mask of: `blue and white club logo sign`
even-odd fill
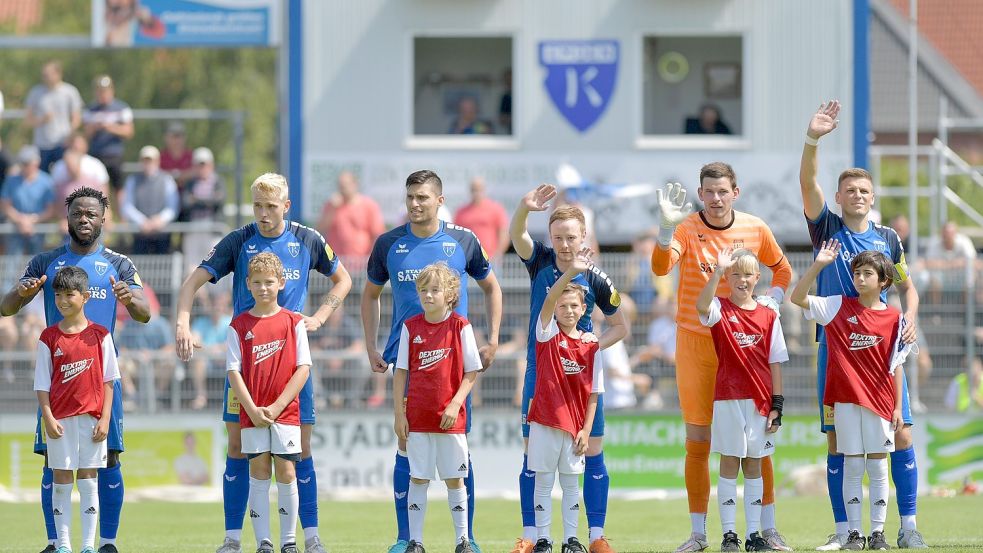
[[[553,102],[565,118],[580,132],[584,132],[596,123],[608,105],[613,94],[616,80],[619,55],[619,43],[615,40],[575,40],[571,41],[542,41],[539,46],[540,63],[548,70],[544,84]]]

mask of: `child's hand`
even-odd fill
[[[64,433],[64,428],[55,418],[44,418],[45,431],[48,436],[52,438],[61,438]]]
[[[589,268],[591,263],[590,260],[594,254],[593,250],[587,247],[583,247],[576,255],[571,265],[571,269],[572,269],[579,273],[586,272]]]
[[[577,434],[574,440],[574,450],[575,454],[580,455],[585,455],[588,447],[589,433],[586,429],[581,429]]]
[[[93,442],[101,442],[107,439],[109,422],[108,418],[104,417],[99,420],[99,421],[93,431],[92,438]]]
[[[443,430],[451,429],[456,423],[460,412],[461,405],[451,402],[445,409],[441,418],[440,428]]]
[[[835,261],[840,250],[841,245],[839,241],[835,239],[828,241],[824,241],[819,252],[816,254],[815,263],[821,266],[827,266]]]
[[[776,433],[780,429],[780,418],[781,416],[777,410],[772,410],[770,413],[768,418],[766,432],[769,433]],[[776,419],[779,420],[778,424],[775,425]]]
[[[717,255],[716,270],[722,273],[734,265],[735,261],[733,254],[733,248],[725,247],[719,251]]]
[[[280,406],[275,402],[273,404],[259,408],[263,413],[266,417],[275,422],[282,412],[284,408]]]
[[[404,441],[408,439],[408,421],[404,413],[400,414],[397,414],[395,420],[394,425],[394,429],[396,436],[400,439]]]
[[[892,422],[891,427],[892,431],[896,432],[900,430],[904,427],[904,421],[901,409],[894,409],[892,416]]]
[[[594,343],[599,342],[598,337],[594,334],[590,332],[582,332],[580,340],[584,343]]]
[[[273,424],[274,420],[269,417],[263,410],[262,408],[257,408],[252,411],[246,411],[255,428],[267,428]]]

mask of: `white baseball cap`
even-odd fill
[[[192,160],[194,164],[207,163],[214,163],[214,157],[212,152],[209,148],[205,147],[199,147],[194,150],[192,156]]]
[[[158,148],[152,145],[147,145],[142,147],[139,153],[139,159],[153,159],[158,160],[160,157],[160,152]]]

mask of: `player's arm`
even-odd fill
[[[120,280],[116,280],[114,276],[110,276],[111,289],[118,302],[124,305],[132,319],[143,324],[149,322],[151,315],[149,303],[141,287],[131,287],[127,282]]]
[[[808,299],[808,293],[822,269],[831,264],[836,258],[839,253],[840,246],[839,241],[835,240],[824,242],[814,261],[802,276],[793,290],[791,297],[792,303],[806,310],[810,309],[810,305]]]
[[[791,284],[792,270],[789,262],[770,229],[762,223],[759,229],[761,236],[761,248],[759,256],[763,263],[767,265],[772,272],[772,287],[763,295],[756,296],[756,301],[760,304],[771,309],[780,314],[780,306],[784,300],[787,290]]]
[[[570,266],[557,280],[550,288],[542,307],[539,315],[540,323],[540,328],[547,328],[554,317],[555,307],[565,288],[572,280],[577,275],[587,270],[589,266],[589,259],[592,252],[587,248],[583,248],[575,257]]]
[[[310,374],[310,364],[297,365],[293,374],[284,389],[275,401],[268,407],[271,415],[271,419],[275,421],[286,407],[297,397],[308,379]]]
[[[42,288],[47,278],[43,273],[40,278],[36,278],[27,276],[21,278],[15,286],[5,294],[0,302],[0,315],[7,316],[15,315],[26,305],[30,303]]]
[[[201,349],[201,344],[195,341],[190,328],[190,317],[195,295],[200,288],[212,278],[210,272],[198,266],[186,279],[179,290],[175,328],[175,340],[177,356],[183,361],[187,361],[191,359],[194,349]]]
[[[365,348],[372,371],[382,373],[388,371],[388,365],[377,349],[378,334],[381,316],[381,296],[384,286],[372,283],[368,279],[364,286],[360,304]]]
[[[317,311],[310,317],[305,317],[305,322],[308,332],[313,332],[320,328],[337,309],[351,290],[353,283],[352,279],[346,268],[340,262],[333,274],[329,277],[333,284],[331,290]]]
[[[895,405],[892,416],[892,430],[896,432],[904,428],[904,421],[902,412],[904,377],[904,368],[900,364],[893,369],[893,381]]]
[[[677,236],[678,227],[693,210],[692,203],[686,203],[686,190],[678,183],[667,183],[664,189],[657,190],[657,202],[659,206],[659,212],[660,224],[656,247],[652,254],[651,264],[653,272],[659,276],[666,276],[682,256],[685,242],[681,236]]]
[[[840,103],[834,100],[821,105],[810,121],[807,131],[800,164],[800,188],[806,217],[810,220],[817,220],[822,213],[825,203],[824,195],[817,179],[818,169],[818,140],[835,129],[838,123],[837,117],[840,110]]]
[[[500,327],[503,308],[503,299],[500,285],[494,272],[489,270],[486,278],[476,281],[484,293],[486,316],[488,327],[487,344],[480,349],[480,353],[483,369],[486,370],[491,367],[499,344]]]
[[[701,319],[709,317],[710,307],[720,281],[727,269],[733,265],[732,250],[729,248],[725,248],[717,253],[717,263],[715,269],[706,285],[703,288],[697,299],[696,308]]]
[[[907,278],[896,283],[904,309],[904,316],[907,322],[902,331],[902,341],[907,344],[911,344],[915,343],[917,336],[917,317],[920,300],[918,292],[911,279],[904,275]]]
[[[530,211],[545,211],[548,207],[550,202],[557,194],[555,186],[547,184],[543,184],[527,193],[520,201],[512,218],[509,228],[509,235],[513,246],[517,254],[524,260],[530,259],[534,250],[534,242],[527,229],[527,221]]]

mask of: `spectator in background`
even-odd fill
[[[469,96],[464,96],[459,100],[457,108],[458,111],[457,116],[451,124],[447,134],[460,134],[464,135],[485,134],[494,134],[493,126],[489,122],[478,119],[479,107],[476,98]]]
[[[653,303],[660,294],[654,284],[655,277],[651,270],[651,256],[655,246],[657,233],[656,229],[649,229],[635,236],[632,242],[631,248],[631,254],[627,269],[626,281],[629,285],[625,288],[635,301],[639,315],[644,321],[650,315]]]
[[[216,171],[213,153],[209,148],[199,147],[194,150],[192,156],[193,165],[191,178],[181,191],[181,205],[180,220],[188,222],[214,222],[223,220],[223,210],[226,198],[226,186],[224,180]],[[193,270],[222,236],[210,230],[188,232],[183,238],[182,247],[189,271]]]
[[[347,170],[338,175],[337,183],[338,191],[324,204],[318,225],[318,229],[337,254],[345,259],[347,265],[350,260],[363,264],[370,254],[376,238],[386,230],[381,211],[377,203],[370,197],[360,194],[358,181],[355,175]]]
[[[33,129],[34,145],[39,148],[41,159],[40,166],[43,171],[49,171],[51,165],[62,157],[67,139],[81,124],[82,99],[76,87],[62,80],[62,66],[60,62],[52,60],[43,64],[41,73],[42,83],[31,88],[25,101],[26,113],[25,124]]]
[[[481,245],[493,260],[498,260],[507,250],[510,244],[509,235],[509,218],[503,206],[497,202],[487,197],[485,180],[481,177],[476,177],[471,180],[470,187],[471,199],[469,203],[459,208],[454,215],[454,224],[470,229],[477,237]]]
[[[364,407],[362,399],[370,375],[378,376],[369,370],[365,350],[361,322],[357,314],[350,313],[342,303],[330,316],[320,330],[311,337],[312,351],[328,353],[326,359],[315,359],[319,370],[315,379],[315,396],[323,407],[338,409],[345,407],[356,409]]]
[[[203,409],[207,403],[205,383],[206,376],[209,366],[217,369],[216,373],[224,375],[227,332],[232,319],[231,306],[231,296],[227,291],[212,295],[202,294],[205,315],[196,317],[191,326],[191,331],[196,343],[201,345],[201,351],[188,362],[195,396],[189,406],[194,410]]]
[[[698,117],[690,117],[686,119],[684,132],[687,134],[714,134],[731,135],[732,133],[728,125],[723,122],[721,112],[719,108],[712,104],[704,104],[700,108]]]
[[[969,374],[961,372],[952,379],[945,395],[944,402],[947,409],[962,413],[983,411],[983,362],[978,356],[974,361]]]
[[[175,374],[176,363],[174,359],[174,338],[170,321],[160,315],[160,303],[149,283],[143,282],[143,288],[151,315],[150,321],[145,324],[135,323],[125,309],[118,310],[115,334],[115,340],[120,350],[120,370],[124,393],[124,401],[132,406],[138,382],[147,382],[139,371],[150,369],[157,393],[158,399],[169,397],[169,388]]]
[[[194,432],[188,431],[184,433],[183,440],[184,448],[185,452],[174,461],[173,466],[175,473],[180,484],[196,486],[202,486],[207,484],[209,479],[209,472],[208,463],[196,452],[196,438]]]
[[[513,76],[511,67],[503,72],[503,86],[504,90],[500,100],[498,120],[500,126],[503,134],[512,135],[512,82]]]
[[[961,303],[967,291],[967,278],[968,267],[974,263],[976,252],[971,240],[966,236],[958,232],[958,227],[951,221],[944,224],[938,237],[929,240],[924,254],[919,261],[919,270],[913,273],[928,286],[928,303],[940,304],[944,301],[954,305]]]
[[[54,185],[55,195],[55,202],[61,212],[68,210],[64,205],[65,199],[75,190],[84,186],[99,190],[109,197],[109,187],[110,177],[107,169],[100,160],[88,154],[89,144],[83,135],[76,133],[71,138],[62,159],[57,162],[52,166],[51,175]],[[67,218],[63,218],[63,230],[67,233]],[[112,219],[107,209],[107,222]]]
[[[49,220],[55,216],[56,210],[54,199],[54,188],[51,176],[40,170],[41,156],[37,146],[25,145],[18,154],[18,162],[20,166],[20,173],[6,178],[0,191],[0,210],[17,229],[18,233],[6,236],[6,253],[9,255],[32,254],[42,250],[44,235],[35,233],[34,225]]]
[[[909,251],[910,223],[907,217],[903,214],[898,214],[891,219],[888,226],[894,229],[898,235],[903,247],[906,252]]]
[[[129,105],[115,97],[114,83],[108,75],[101,75],[94,80],[94,90],[95,102],[87,106],[82,118],[85,134],[90,142],[90,154],[101,161],[108,173],[109,181],[114,192],[118,192],[123,184],[122,164],[124,160],[125,140],[131,139],[134,133],[133,113]]]
[[[187,146],[185,125],[178,121],[172,121],[167,126],[164,136],[164,150],[160,158],[160,168],[171,175],[180,188],[192,177],[193,153]]]
[[[677,305],[671,298],[661,298],[653,305],[655,317],[650,324],[648,330],[648,344],[637,353],[632,360],[633,365],[648,363],[655,361],[661,364],[672,367],[675,363],[676,334],[677,330],[675,321]]]
[[[601,351],[603,362],[605,393],[605,409],[619,409],[635,407],[637,403],[637,394],[644,397],[651,387],[652,379],[648,374],[634,374],[626,343],[630,341],[631,333],[626,338]],[[626,321],[630,327],[635,317],[636,307],[630,296],[622,295],[620,309],[624,309]],[[600,310],[594,310],[591,316],[595,335],[599,336],[603,333],[604,315]]]
[[[170,253],[171,235],[163,231],[166,226],[176,219],[180,205],[180,199],[176,183],[170,175],[160,169],[160,152],[156,147],[147,145],[140,150],[141,172],[130,176],[126,182],[120,198],[122,216],[127,221],[139,227],[140,231],[134,238],[133,252],[137,254],[163,254]]]

